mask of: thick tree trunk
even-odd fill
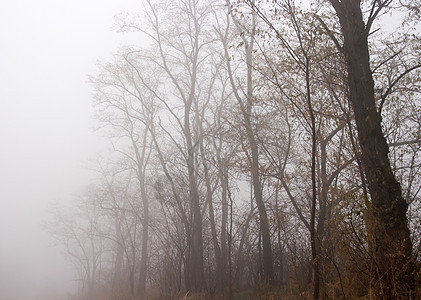
[[[371,198],[371,205],[369,209],[370,218],[367,229],[373,263],[371,275],[373,286],[379,298],[386,299],[402,298],[415,289],[414,276],[415,265],[412,256],[412,247],[406,215],[407,204],[402,195],[401,186],[395,178],[391,168],[388,156],[388,146],[381,127],[381,117],[376,108],[374,90],[374,83],[369,61],[368,34],[361,12],[360,1],[356,0],[331,0],[341,24],[344,41],[343,49],[347,64],[350,99],[353,109],[357,126],[359,143],[361,147],[362,160]]]

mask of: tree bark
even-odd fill
[[[393,174],[388,156],[389,148],[381,127],[381,116],[376,109],[374,89],[374,82],[370,66],[368,42],[369,27],[364,24],[359,0],[331,0],[340,22],[344,39],[343,50],[347,65],[348,72],[349,96],[355,117],[362,156],[362,160],[372,201],[368,209],[370,217],[367,228],[370,250],[373,264],[371,273],[372,283],[378,297],[382,299],[393,299],[405,297],[415,289],[415,266],[412,256],[412,247],[406,214],[408,205],[403,197],[400,184]]]

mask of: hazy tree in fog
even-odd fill
[[[115,298],[132,296],[136,295],[136,279],[139,272],[139,261],[142,253],[138,250],[142,248],[142,236],[139,232],[142,227],[142,208],[139,199],[140,192],[137,177],[132,169],[123,170],[119,167],[113,166],[113,164],[120,164],[125,165],[124,161],[120,160],[106,162],[98,162],[98,166],[94,166],[99,175],[96,192],[95,203],[103,216],[108,221],[99,230],[98,234],[105,239],[109,240],[111,244],[112,258],[110,269],[107,270],[109,281],[105,284],[110,284],[110,288],[105,290],[110,296]]]
[[[203,232],[203,202],[201,198],[199,184],[199,173],[200,165],[198,161],[203,137],[203,128],[200,124],[205,116],[206,104],[209,98],[207,94],[211,89],[214,80],[212,70],[213,66],[208,61],[209,53],[207,47],[210,41],[208,32],[211,28],[209,20],[211,10],[206,2],[186,0],[170,4],[166,3],[149,4],[148,13],[148,23],[146,33],[150,36],[157,51],[156,55],[149,58],[161,69],[164,81],[168,84],[167,88],[170,92],[161,100],[164,105],[177,133],[167,131],[168,138],[172,140],[182,156],[187,170],[190,209],[192,220],[190,231],[187,267],[188,277],[186,284],[188,290],[201,291],[206,288],[204,265]],[[205,174],[208,198],[211,194],[212,186],[209,186],[209,174]],[[208,165],[202,164],[206,171]]]
[[[275,73],[268,76],[276,76],[273,80],[276,86],[280,91],[281,98],[286,98],[299,112],[306,125],[304,129],[309,132],[311,138],[310,171],[311,176],[310,211],[309,221],[304,217],[301,211],[298,211],[301,218],[308,229],[310,234],[310,242],[312,255],[313,277],[313,298],[318,300],[319,296],[320,279],[319,264],[319,254],[317,250],[318,239],[316,229],[316,210],[318,191],[316,168],[316,163],[318,140],[317,142],[319,126],[316,122],[319,122],[315,113],[314,106],[315,99],[313,81],[314,72],[313,70],[316,59],[315,47],[317,39],[317,33],[310,30],[312,19],[310,18],[306,24],[305,19],[311,16],[298,15],[295,10],[295,6],[289,1],[282,2],[275,6],[285,20],[280,21],[282,25],[285,21],[293,34],[289,35],[283,33],[276,26],[256,5],[254,1],[249,1],[249,5],[254,13],[264,20],[275,33],[282,51],[286,54],[285,58],[291,62],[282,65],[281,68],[288,68],[288,76],[292,78],[292,86],[287,86],[288,79],[284,78],[286,82],[280,80]],[[268,69],[273,72],[279,66],[270,66]],[[282,64],[283,54],[281,54],[280,64]],[[294,198],[290,197],[293,202],[295,202]],[[296,209],[299,207],[295,205]],[[302,88],[298,85],[301,84]]]
[[[150,196],[147,190],[146,180],[148,175],[148,167],[152,149],[152,139],[150,134],[151,126],[156,110],[150,91],[142,86],[143,76],[138,72],[142,67],[139,60],[132,60],[133,56],[129,52],[123,54],[115,64],[110,63],[101,65],[99,76],[91,77],[91,81],[96,87],[96,99],[97,115],[102,125],[111,129],[109,133],[114,150],[122,156],[127,164],[122,167],[133,170],[138,182],[139,192],[139,201],[142,205],[140,220],[142,225],[141,251],[138,286],[138,295],[144,296],[146,289],[148,262],[149,225],[150,221],[149,210]]]
[[[65,209],[58,207],[54,207],[52,213],[52,219],[44,225],[46,230],[51,233],[54,238],[65,245],[65,254],[70,261],[76,268],[78,276],[77,280],[78,284],[77,296],[81,299],[94,299],[101,286],[102,268],[105,261],[105,254],[109,246],[105,239],[99,234],[101,225],[104,221],[101,215],[100,210],[94,203],[95,189],[92,185],[78,199],[76,209],[70,208]]]
[[[127,47],[116,54],[111,62],[100,64],[98,74],[92,77],[98,121],[113,148],[106,160],[110,166],[99,165],[99,178],[77,208],[79,219],[56,213],[55,234],[65,242],[79,268],[85,297],[148,298],[208,297],[233,298],[238,291],[253,298],[257,286],[264,297],[305,296],[330,299],[369,295],[375,287],[377,297],[392,298],[414,290],[415,260],[421,249],[420,220],[420,179],[419,54],[418,32],[381,40],[381,30],[373,30],[375,21],[393,2],[328,1],[307,8],[289,0],[272,2],[262,1],[211,2],[204,0],[146,1],[143,19],[119,18],[121,31],[132,30],[148,37],[147,48]],[[408,0],[411,10],[417,16],[419,5]],[[415,256],[411,256],[413,239]]]
[[[254,41],[256,33],[256,16],[252,13],[251,20],[251,24],[246,24],[251,28],[242,27],[239,21],[230,8],[227,14],[226,28],[219,27],[219,37],[223,45],[225,54],[225,60],[232,91],[237,102],[240,108],[247,144],[243,144],[243,148],[249,163],[252,180],[254,197],[258,209],[260,221],[260,227],[263,243],[263,280],[271,285],[273,279],[273,264],[269,223],[263,195],[263,189],[259,171],[259,149],[256,134],[256,130],[252,114],[254,102],[253,70],[253,66]],[[228,48],[230,47],[228,37],[231,29],[229,26],[231,20],[241,38],[240,46],[244,46],[244,67],[246,75],[242,81],[236,82],[237,75],[233,72],[237,67],[233,68]]]

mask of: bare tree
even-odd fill
[[[259,161],[259,150],[255,126],[253,125],[252,114],[254,98],[253,73],[254,64],[253,60],[254,46],[254,41],[256,32],[256,15],[252,14],[251,26],[249,30],[243,28],[232,12],[231,8],[231,4],[228,4],[230,8],[226,16],[232,20],[236,28],[237,32],[241,33],[241,44],[244,48],[244,52],[246,75],[244,87],[235,81],[236,76],[231,65],[230,56],[228,51],[229,45],[228,34],[230,30],[228,21],[225,29],[219,28],[219,37],[224,47],[225,57],[229,79],[234,96],[239,106],[245,132],[247,142],[247,148],[243,143],[243,150],[247,157],[250,167],[254,197],[258,209],[259,215],[260,228],[263,242],[263,281],[272,285],[274,275],[273,270],[272,247],[271,242],[269,222],[263,196],[263,189],[259,170],[260,166]],[[239,89],[243,91],[242,96],[239,92]]]
[[[146,181],[148,174],[148,167],[152,149],[150,133],[150,125],[156,112],[148,90],[141,87],[142,81],[139,71],[139,66],[131,60],[130,52],[127,54],[123,54],[119,62],[112,64],[104,64],[100,74],[96,77],[91,77],[91,82],[96,86],[96,101],[98,116],[103,125],[111,129],[110,136],[114,151],[120,154],[126,163],[125,168],[133,170],[138,183],[140,201],[142,205],[142,214],[140,218],[142,225],[141,251],[138,290],[137,294],[143,297],[146,291],[149,233],[149,225],[150,221],[149,210],[150,197],[147,191]]]
[[[77,205],[77,209],[70,213],[70,209],[64,211],[63,207],[54,207],[51,220],[45,223],[45,229],[52,234],[53,237],[65,246],[65,253],[70,262],[76,266],[78,277],[78,289],[76,297],[79,299],[98,299],[101,285],[102,270],[105,259],[107,247],[106,241],[98,234],[103,219],[98,208],[93,203],[93,190],[87,190],[79,199]]]
[[[331,0],[330,2],[335,11],[340,24],[343,36],[343,44],[337,39],[325,24],[325,28],[345,58],[347,65],[350,100],[353,110],[357,127],[359,144],[361,148],[362,160],[371,198],[370,215],[367,224],[370,246],[370,250],[373,260],[373,270],[372,275],[375,279],[374,286],[378,296],[387,299],[408,295],[415,290],[415,267],[412,255],[412,247],[406,214],[408,205],[402,194],[400,183],[396,179],[390,165],[388,145],[381,126],[381,115],[376,106],[373,75],[371,71],[368,39],[371,32],[373,23],[379,15],[391,5],[393,1],[373,2],[367,18],[364,22],[360,1],[343,1]]]
[[[80,275],[80,297],[87,299],[236,298],[238,289],[245,298],[310,297],[314,299],[349,298],[370,295],[385,299],[416,297],[415,275],[421,248],[420,221],[420,135],[419,96],[420,90],[419,36],[414,27],[400,37],[384,35],[373,27],[384,12],[394,12],[392,6],[412,13],[404,17],[406,27],[419,12],[419,5],[412,0],[384,1],[332,0],[307,7],[290,0],[268,2],[256,0],[210,2],[205,0],[147,0],[142,20],[123,15],[118,19],[121,31],[133,30],[149,37],[147,48],[127,47],[115,54],[113,62],[100,63],[98,74],[89,78],[95,89],[94,99],[99,126],[113,148],[96,167],[98,177],[76,204],[75,214],[56,213],[50,231],[63,242]]]

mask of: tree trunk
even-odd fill
[[[149,225],[149,204],[146,192],[144,178],[143,178],[141,182],[141,194],[143,206],[143,211],[142,234],[142,240],[141,255],[140,266],[139,285],[138,289],[140,297],[145,297],[146,291],[146,283],[148,267],[147,263],[148,261],[148,243],[149,237],[148,239]]]
[[[113,266],[114,271],[112,283],[112,290],[114,295],[118,295],[122,287],[122,279],[123,281],[122,275],[123,259],[124,251],[121,245],[123,237],[121,226],[121,216],[118,210],[115,214],[115,228],[116,236],[115,251],[114,268]]]
[[[269,222],[265,205],[263,198],[262,188],[259,171],[259,155],[258,144],[256,140],[255,132],[252,125],[251,117],[253,102],[253,85],[252,81],[253,59],[253,46],[256,27],[256,16],[253,12],[253,20],[251,36],[249,41],[244,35],[241,36],[244,44],[247,73],[247,88],[245,96],[245,101],[239,94],[234,79],[234,75],[231,67],[228,50],[227,39],[227,35],[223,36],[221,32],[219,34],[224,47],[224,51],[229,79],[233,90],[234,95],[239,105],[242,114],[246,136],[250,148],[251,156],[248,157],[249,161],[254,195],[259,215],[259,220],[263,246],[263,268],[264,270],[263,279],[266,283],[271,284],[274,278],[272,254]],[[241,27],[233,15],[231,16],[237,28],[241,33]]]
[[[257,208],[258,208],[260,228],[261,232],[263,245],[262,249],[263,253],[263,279],[266,283],[271,284],[274,278],[273,265],[269,222],[265,205],[263,198],[263,194],[259,171],[259,155],[258,146],[252,124],[251,119],[253,100],[253,86],[252,81],[253,57],[254,31],[249,41],[242,35],[246,55],[247,75],[247,91],[245,103],[236,95],[242,111],[247,138],[251,153],[250,161],[253,190]],[[255,29],[256,15],[253,13],[253,32]]]
[[[196,52],[192,64],[191,87],[190,93],[188,98],[184,105],[184,133],[187,149],[187,161],[189,188],[189,196],[190,206],[192,210],[193,217],[192,230],[192,243],[190,251],[190,280],[193,292],[200,292],[205,290],[204,265],[203,256],[203,246],[202,219],[196,174],[195,163],[195,147],[193,144],[193,140],[190,122],[190,114],[193,102],[195,100],[197,68],[198,60],[198,42],[196,38],[195,43]]]
[[[190,253],[190,281],[192,285],[192,290],[195,292],[200,292],[205,290],[204,268],[203,253],[202,219],[198,190],[197,189],[197,182],[195,174],[193,148],[190,137],[187,137],[188,153],[188,161],[189,195],[191,205],[193,214],[192,233],[192,243]]]
[[[222,200],[221,225],[221,231],[220,235],[221,245],[222,269],[222,281],[224,282],[223,291],[229,282],[227,277],[228,259],[228,240],[227,236],[228,224],[228,199],[227,195],[228,187],[228,173],[225,166],[220,166],[219,175],[221,182],[222,191],[221,196]],[[217,160],[220,162],[220,159]]]
[[[389,151],[387,142],[381,128],[381,117],[376,108],[374,90],[374,83],[370,66],[368,44],[368,30],[364,23],[360,6],[360,1],[354,0],[331,1],[341,24],[344,41],[343,50],[347,64],[350,101],[354,112],[358,133],[358,137],[362,155],[362,160],[367,179],[369,191],[371,196],[371,204],[368,209],[370,217],[367,228],[370,250],[373,264],[371,274],[373,286],[378,297],[382,299],[393,299],[405,297],[411,292],[415,290],[414,272],[415,266],[412,256],[412,245],[406,216],[407,204],[403,197],[400,184],[395,178],[391,168],[388,156]]]
[[[259,168],[259,158],[258,147],[254,132],[253,131],[251,122],[252,92],[252,54],[253,48],[251,44],[246,47],[247,77],[247,91],[246,108],[242,109],[245,126],[247,137],[251,151],[251,172],[254,195],[259,214],[260,229],[261,231],[263,247],[263,278],[265,282],[271,284],[274,276],[271,243],[269,222],[263,197],[262,186],[260,179]]]
[[[206,201],[208,205],[209,211],[209,218],[211,233],[212,241],[214,249],[215,256],[216,270],[216,287],[217,291],[223,291],[225,272],[223,268],[223,261],[221,249],[218,240],[217,232],[213,202],[213,192],[211,184],[211,179],[209,173],[209,169],[206,160],[205,152],[203,142],[201,139],[200,144],[200,150],[202,158],[202,163],[204,171],[204,178],[206,189]],[[202,134],[203,130],[201,125],[199,125]]]
[[[306,57],[305,65],[306,87],[306,94],[307,104],[309,112],[310,117],[311,131],[312,149],[311,156],[311,170],[312,192],[310,215],[310,229],[309,227],[310,235],[312,262],[313,293],[313,299],[315,300],[319,299],[320,289],[319,255],[316,245],[319,243],[316,230],[315,224],[317,197],[316,167],[317,143],[317,137],[315,119],[311,98],[310,83],[310,59]]]

